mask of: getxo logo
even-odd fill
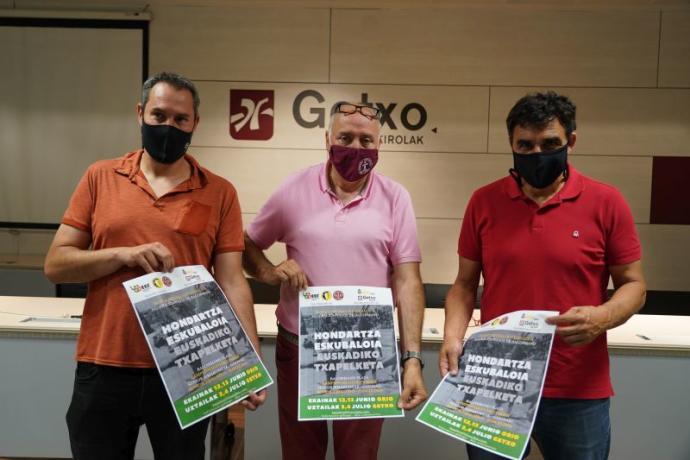
[[[230,134],[233,139],[242,140],[268,140],[273,136],[274,126],[274,90],[230,90]]]

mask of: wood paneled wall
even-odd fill
[[[644,265],[651,289],[690,290],[690,225],[650,225],[652,156],[690,156],[690,7],[619,1],[609,9],[588,2],[577,8],[561,3],[556,7],[503,5],[461,6],[395,8],[395,2],[386,2],[381,9],[329,8],[290,6],[253,7],[247,6],[171,7],[153,4],[150,43],[150,71],[174,70],[194,79],[201,91],[201,124],[191,150],[203,164],[231,180],[239,191],[246,225],[278,184],[292,172],[324,159],[323,130],[313,129],[308,141],[295,142],[294,147],[257,142],[255,148],[229,143],[227,93],[230,83],[326,85],[345,84],[372,85],[393,95],[398,87],[407,94],[417,89],[423,97],[442,107],[428,114],[447,140],[423,151],[384,145],[379,170],[405,185],[413,197],[424,261],[422,266],[424,282],[452,283],[457,269],[457,237],[464,208],[473,190],[506,174],[512,162],[504,121],[510,107],[521,96],[536,89],[553,89],[570,96],[578,106],[578,140],[571,162],[587,175],[619,187],[630,204],[644,247]],[[276,247],[269,254],[277,262],[285,253]]]

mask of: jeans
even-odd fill
[[[584,399],[568,399],[542,398],[532,434],[532,438],[538,445],[545,460],[606,460],[609,454],[611,430],[609,414],[610,398],[590,400]],[[504,458],[468,444],[467,451],[470,460],[496,460]],[[529,453],[529,445],[523,457],[524,459]]]
[[[72,453],[75,460],[133,460],[140,426],[145,423],[156,460],[203,460],[208,419],[199,422],[183,430],[180,427],[160,377],[156,369],[121,368],[78,362],[75,377],[73,396],[66,416]]]

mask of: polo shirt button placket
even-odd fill
[[[531,225],[531,231],[537,233],[543,231],[543,218],[544,220],[543,212],[541,212],[541,209],[537,209],[533,214],[532,216]]]
[[[345,207],[340,207],[338,211],[336,212],[335,219],[336,222],[345,222],[345,216],[346,212],[347,212]]]

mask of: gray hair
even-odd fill
[[[190,92],[193,98],[193,106],[195,116],[198,116],[198,111],[200,103],[200,98],[197,90],[194,84],[188,79],[178,74],[171,72],[160,72],[148,78],[143,85],[142,90],[142,107],[145,107],[149,99],[150,91],[155,85],[162,82],[170,85],[179,91],[185,89]]]

